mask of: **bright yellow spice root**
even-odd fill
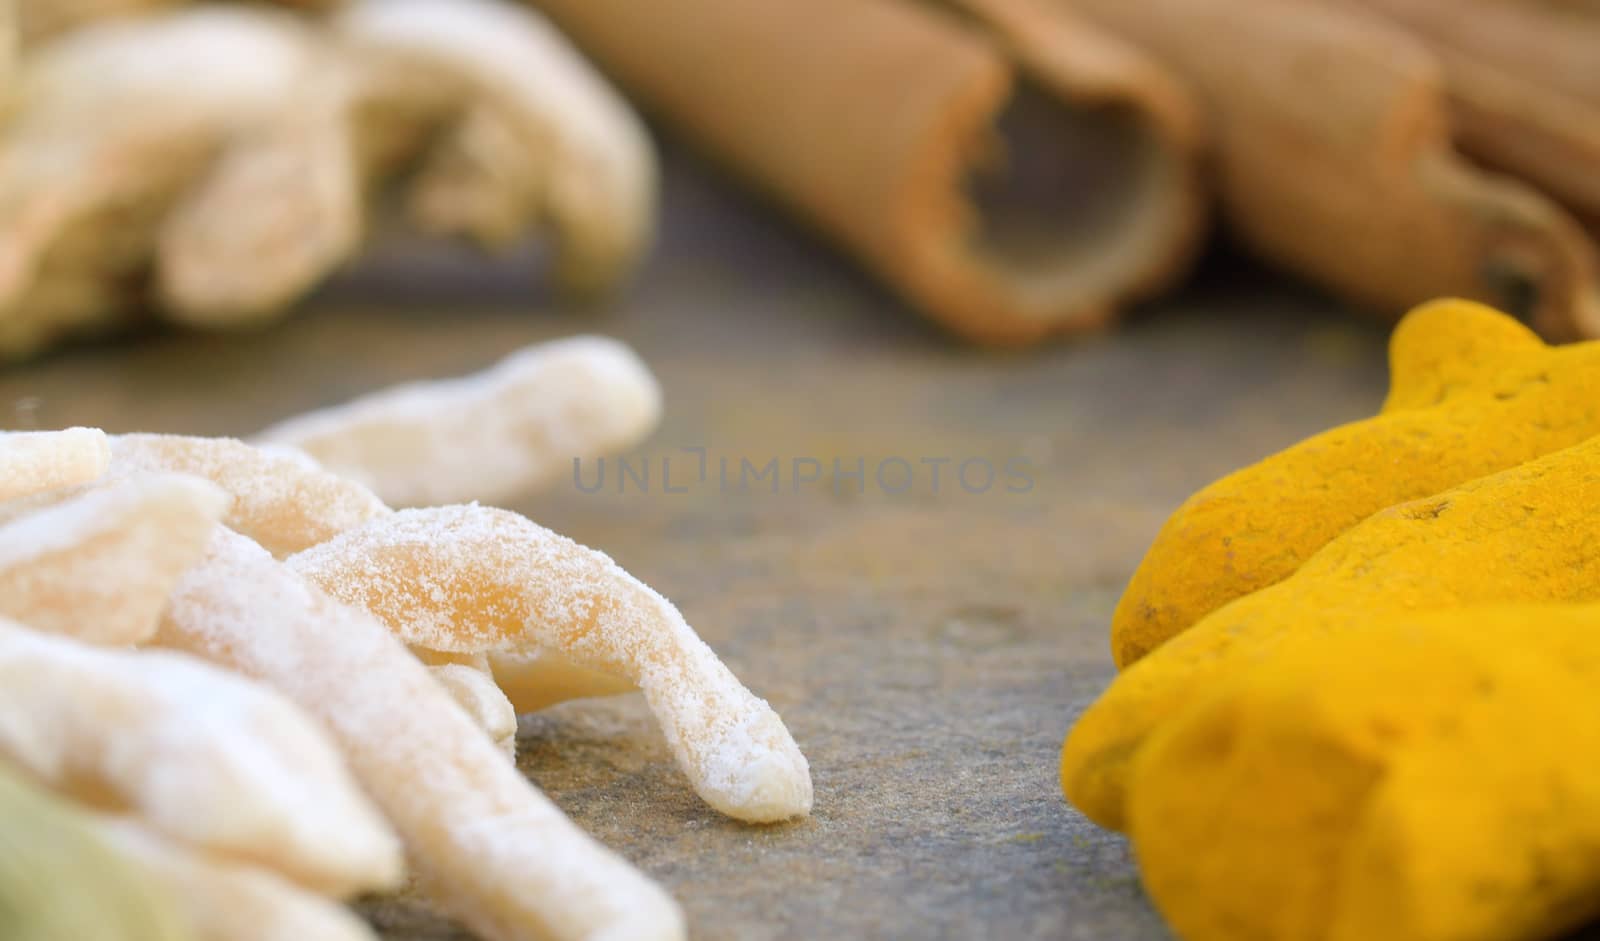
[[[1391,345],[1392,390],[1379,416],[1331,429],[1215,482],[1190,498],[1167,522],[1130,582],[1113,618],[1112,646],[1117,665],[1126,667],[1230,601],[1281,581],[1331,540],[1376,511],[1512,467],[1600,434],[1600,341],[1552,349],[1513,319],[1470,301],[1441,300],[1418,307],[1396,328]]]
[[[1600,781],[1590,767],[1600,747],[1600,605],[1522,605],[1376,618],[1336,635],[1294,634],[1256,669],[1236,671],[1154,734],[1135,760],[1129,804],[1130,831],[1147,889],[1177,934],[1189,941],[1522,941],[1559,936],[1600,912]]]
[[[1439,494],[1384,510],[1344,533],[1305,562],[1291,577],[1221,608],[1123,672],[1075,725],[1063,748],[1060,780],[1069,799],[1095,821],[1116,829],[1123,828],[1129,764],[1147,737],[1229,676],[1262,659],[1287,638],[1345,631],[1388,612],[1413,612],[1507,602],[1600,601],[1600,535],[1584,515],[1600,501],[1600,437],[1540,459]]]

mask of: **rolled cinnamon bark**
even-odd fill
[[[988,343],[1019,344],[1099,326],[1130,301],[1158,289],[1182,273],[1195,250],[1205,213],[1197,172],[1198,124],[1185,91],[1142,54],[1038,0],[966,0],[941,8],[906,0],[536,0],[543,9],[642,103],[848,249],[922,311],[967,338]]]
[[[1600,5],[1571,2],[1508,2],[1497,0],[1356,0],[1414,32],[1443,63],[1461,149],[1487,164],[1525,178],[1591,223],[1600,223]]]
[[[1520,181],[1483,171],[1457,154],[1451,134],[1451,110],[1439,64],[1418,40],[1369,11],[1311,0],[1138,0],[1073,0],[1070,7],[1155,56],[1192,84],[1214,126],[1219,198],[1230,221],[1261,254],[1395,317],[1411,305],[1442,294],[1469,297],[1510,309],[1553,340],[1600,334],[1595,249],[1572,216]]]

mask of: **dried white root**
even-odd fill
[[[187,574],[176,591],[156,642],[188,650],[273,685],[322,721],[341,745],[354,772],[402,836],[423,887],[449,911],[491,941],[576,941],[581,938],[678,939],[685,935],[681,913],[668,894],[573,825],[514,768],[401,643],[368,614],[327,597],[242,536],[219,529],[206,561]]]
[[[647,133],[624,102],[553,27],[532,11],[495,0],[355,0],[336,21],[336,32],[367,61],[373,81],[367,96],[386,100],[380,111],[393,116],[415,111],[395,98],[416,100],[422,83],[447,97],[444,135],[430,141],[423,167],[412,183],[411,210],[424,226],[437,231],[469,234],[488,245],[505,245],[539,219],[549,219],[561,235],[556,275],[567,286],[582,290],[602,289],[623,277],[647,249],[654,223],[655,164]],[[394,128],[368,129],[367,133],[395,139]]]
[[[75,427],[57,431],[35,432],[0,432],[0,502],[52,489],[87,483],[103,475],[109,465],[110,453],[106,436],[98,429]]]
[[[193,475],[210,481],[230,495],[232,503],[224,519],[226,525],[246,535],[280,557],[330,539],[345,530],[390,512],[388,508],[364,486],[323,470],[303,455],[292,451],[257,448],[234,439],[126,433],[112,439],[112,473],[117,474],[157,471]]]
[[[373,612],[409,645],[458,653],[553,651],[581,666],[625,679],[643,691],[679,764],[703,799],[715,809],[743,821],[769,822],[806,814],[811,810],[812,790],[808,764],[774,710],[743,687],[670,603],[600,553],[581,546],[514,513],[475,505],[401,511],[378,519],[289,558],[286,564],[341,600]]]
[[[233,500],[223,522],[258,541],[279,557],[333,538],[338,533],[392,511],[362,486],[326,471],[297,449],[274,446],[253,447],[235,440],[161,435],[119,435],[112,440],[114,476],[147,472],[178,472],[204,478],[223,488]],[[465,676],[459,671],[436,671],[436,677],[498,745],[514,755],[516,712],[534,710],[576,696],[613,694],[634,689],[627,681],[564,662],[559,656],[509,657],[499,668],[505,675],[490,676],[487,658],[470,658],[480,677]],[[430,665],[441,665],[455,658],[418,648],[415,652]],[[501,684],[516,697],[509,702],[495,684]]]
[[[14,94],[14,110],[0,140],[0,353],[27,354],[63,334],[108,327],[143,303],[138,287],[150,265],[161,228],[170,209],[238,135],[273,124],[293,103],[317,98],[317,81],[328,61],[324,44],[296,18],[259,9],[209,7],[166,14],[100,22],[47,44],[23,61]],[[257,257],[254,265],[271,265],[272,259]]]
[[[98,829],[105,841],[139,865],[149,879],[176,899],[180,917],[194,941],[377,941],[371,929],[347,908],[310,893],[268,871],[212,857],[172,843],[130,820],[101,818]]]
[[[580,337],[526,347],[484,372],[462,378],[397,386],[345,404],[293,418],[259,434],[258,440],[304,451],[332,471],[368,485],[385,501],[399,505],[426,505],[509,498],[544,486],[570,468],[574,459],[611,454],[635,444],[655,427],[661,412],[660,388],[647,368],[627,346],[605,337]]]
[[[0,618],[0,687],[7,691],[0,712],[0,756],[61,791],[95,803],[126,808],[167,836],[224,856],[267,867],[332,897],[394,886],[402,871],[398,843],[352,780],[324,735],[300,710],[267,689],[177,653],[105,650],[35,632]]]
[[[602,81],[536,14],[501,0],[375,0],[355,5],[330,25],[256,7],[200,7],[97,22],[33,49],[18,65],[13,111],[0,136],[0,355],[26,355],[63,336],[111,328],[156,301],[167,316],[194,325],[233,325],[273,316],[358,252],[366,205],[391,177],[420,165],[411,183],[413,215],[427,227],[499,246],[549,221],[563,244],[556,276],[576,288],[591,289],[617,282],[643,253],[653,224],[654,163],[643,128]]]
[[[116,645],[141,643],[153,633],[169,592],[179,575],[201,557],[210,533],[228,506],[228,497],[216,486],[197,478],[168,474],[145,474],[98,487],[0,524],[0,614],[48,631],[96,643]]]

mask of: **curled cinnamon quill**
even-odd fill
[[[1101,325],[1128,302],[1166,285],[1187,266],[1202,228],[1202,193],[1197,176],[1198,124],[1185,91],[1144,55],[1041,0],[966,0],[941,7],[902,0],[672,0],[643,4],[622,0],[539,0],[539,5],[643,103],[839,243],[925,313],[966,338],[1013,345]]]
[[[1459,140],[1463,150],[1491,166],[1511,172],[1531,182],[1592,224],[1600,223],[1600,51],[1600,6],[1573,2],[1517,3],[1450,0],[1357,0],[1412,31],[1438,56],[1445,70]]]
[[[1216,133],[1217,184],[1223,211],[1259,252],[1352,298],[1394,314],[1428,298],[1450,294],[1484,300],[1519,314],[1550,339],[1600,335],[1600,298],[1595,251],[1579,224],[1555,202],[1518,180],[1483,171],[1456,152],[1445,73],[1430,50],[1402,28],[1354,5],[1295,0],[1262,4],[1224,0],[1077,0],[1073,8],[1172,67],[1199,95]],[[1439,16],[1472,19],[1455,3]]]

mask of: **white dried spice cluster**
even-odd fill
[[[809,766],[777,714],[736,679],[670,603],[609,560],[514,513],[473,504],[394,510],[366,487],[288,446],[255,447],[236,440],[138,434],[117,436],[80,428],[0,436],[0,800],[0,907],[24,913],[25,936],[258,941],[285,938],[371,939],[371,930],[340,903],[355,894],[397,888],[408,870],[426,896],[489,941],[683,938],[679,906],[659,885],[580,830],[506,759],[515,746],[515,713],[566,699],[642,690],[680,767],[709,806],[740,821],[777,821],[810,813]],[[583,339],[523,351],[481,376],[400,390],[286,425],[276,440],[299,440],[366,480],[404,479],[386,460],[438,469],[440,491],[468,499],[470,479],[451,467],[507,466],[491,483],[501,494],[542,481],[540,469],[572,450],[620,448],[648,430],[658,411],[655,382],[625,347]],[[460,437],[449,427],[462,409],[492,414],[528,452],[508,459],[508,443]],[[83,905],[50,905],[40,879],[95,895]],[[619,420],[594,426],[573,417],[610,412]],[[51,867],[71,857],[79,875],[65,877]],[[548,402],[586,398],[588,410]],[[97,904],[120,913],[96,922]],[[5,862],[20,852],[33,866]]]
[[[224,327],[271,320],[359,253],[377,200],[398,189],[408,218],[418,229],[496,249],[548,228],[557,243],[552,278],[571,290],[594,294],[625,280],[648,246],[654,230],[656,163],[644,126],[606,82],[534,10],[503,0],[296,0],[277,5],[195,5],[176,0],[6,0],[0,11],[0,358],[28,355],[67,338],[112,329],[147,309],[189,326]]]

